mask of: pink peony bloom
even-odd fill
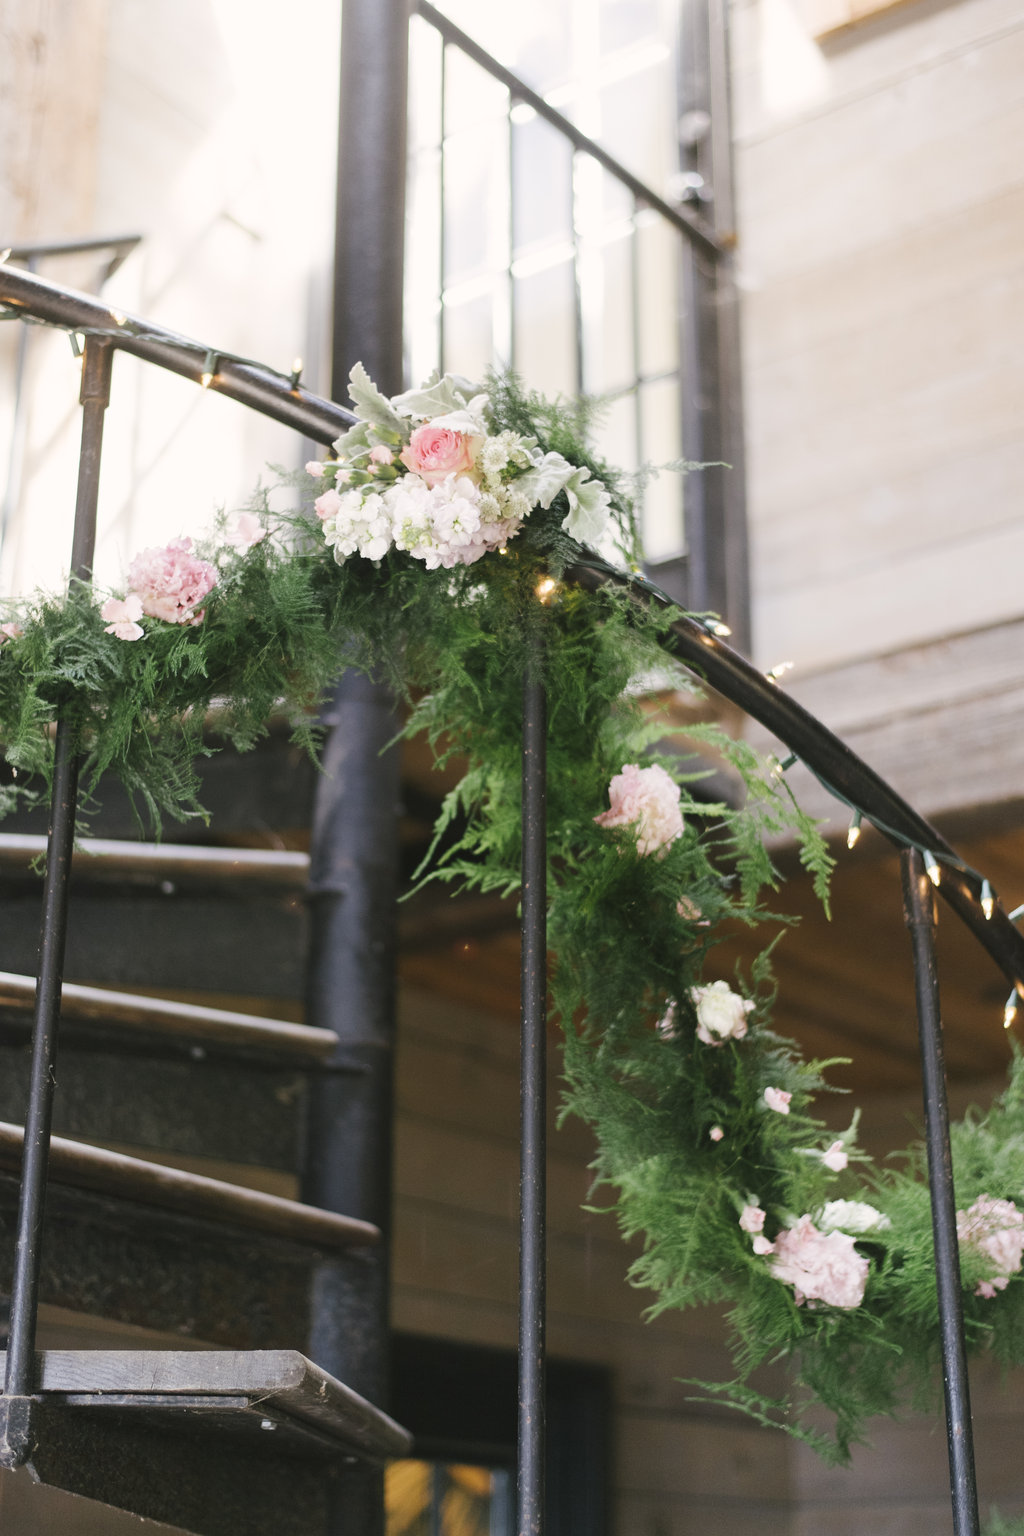
[[[789,1115],[790,1111],[790,1103],[792,1096],[790,1092],[773,1087],[769,1087],[764,1090],[764,1099],[769,1108],[781,1114]]]
[[[720,1142],[724,1137],[724,1129],[719,1125],[715,1125],[710,1128],[708,1135],[713,1142]]]
[[[148,548],[135,557],[129,569],[128,580],[133,594],[140,597],[143,613],[169,622],[194,626],[202,622],[205,611],[198,606],[217,584],[217,573],[212,565],[193,556],[191,538],[173,539],[165,549]]]
[[[841,1172],[847,1167],[849,1159],[844,1147],[844,1143],[840,1140],[835,1140],[822,1155],[821,1159],[824,1166],[835,1172]]]
[[[819,1232],[808,1215],[803,1215],[794,1226],[779,1233],[775,1243],[775,1257],[770,1267],[773,1277],[793,1286],[797,1304],[817,1300],[834,1307],[848,1309],[858,1306],[862,1301],[869,1270],[868,1260],[857,1252],[853,1237],[841,1231]]]
[[[226,534],[225,539],[228,544],[242,553],[262,541],[266,536],[267,530],[261,524],[257,516],[248,512],[241,512],[232,520],[232,524]]]
[[[758,1206],[749,1204],[744,1207],[739,1219],[739,1224],[742,1230],[751,1234],[760,1233],[763,1228],[766,1217],[766,1212]]]
[[[408,444],[399,456],[406,468],[417,475],[429,486],[434,486],[451,474],[462,475],[472,470],[475,457],[474,443],[478,445],[480,440],[450,428],[434,426],[428,422],[415,429]]]
[[[721,980],[710,984],[691,988],[691,998],[695,1005],[698,1020],[697,1037],[707,1045],[720,1046],[730,1039],[743,1039],[747,1032],[747,1016],[755,1004],[731,991],[727,983]]]
[[[1020,1270],[1024,1251],[1024,1215],[1010,1200],[996,1199],[983,1194],[965,1211],[957,1211],[957,1232],[959,1243],[989,1258],[996,1273],[978,1284],[974,1293],[991,1300],[997,1291],[1005,1289],[1010,1276]]]
[[[144,631],[137,621],[142,616],[143,608],[139,597],[130,593],[125,600],[109,599],[101,607],[101,617],[107,621],[104,632],[126,641],[134,641],[143,637]]]
[[[682,834],[685,825],[679,808],[680,787],[659,764],[642,769],[636,764],[625,764],[621,773],[613,776],[609,785],[610,809],[594,817],[595,823],[606,828],[637,825],[637,850],[642,857],[666,847]]]
[[[12,621],[0,625],[0,635],[9,640],[21,637],[25,632],[23,627],[16,622]]]

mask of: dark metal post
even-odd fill
[[[60,721],[56,733],[54,781],[43,897],[43,912],[28,1101],[11,1302],[11,1314],[4,1389],[6,1399],[23,1399],[31,1393],[46,1174],[51,1128],[68,903],[68,889],[75,823],[78,764],[71,723]],[[105,338],[86,337],[82,385],[83,426],[72,555],[72,580],[87,580],[92,572],[104,414],[109,401],[113,348]],[[0,1465],[17,1465],[28,1452],[24,1434],[17,1434],[11,1402],[0,1429]]]
[[[544,1514],[546,1211],[546,799],[546,697],[538,645],[529,653],[523,695],[522,784],[521,1133],[519,1401],[517,1513],[519,1536],[541,1536]]]
[[[739,380],[738,314],[729,256],[682,240],[680,262],[682,434],[684,458],[710,466],[687,480],[684,491],[687,553],[685,606],[695,611],[715,610],[730,622],[738,649],[749,647],[749,590],[743,462],[742,405]],[[695,178],[694,201],[727,238],[731,238],[731,168],[728,135],[729,109],[724,11],[701,0],[686,0],[681,9],[679,106],[682,130],[680,168]]]
[[[952,1501],[955,1536],[978,1536],[979,1523],[969,1391],[964,1338],[955,1202],[934,939],[934,894],[920,851],[907,849],[901,855],[904,914],[913,948],[923,1085],[929,1177],[932,1210]]]
[[[398,730],[393,700],[386,687],[353,672],[343,676],[323,721],[330,731],[314,815],[310,891],[311,943],[307,989],[307,1019],[337,1032],[340,1046],[312,1090],[303,1198],[317,1205],[374,1222],[385,1233],[385,1245],[342,1262],[323,1262],[314,1277],[309,1351],[317,1362],[381,1407],[388,1397],[389,1266],[387,1240],[391,1215],[392,1105],[397,927],[399,759],[397,749],[384,750]],[[402,389],[402,308],[407,120],[408,0],[346,0],[343,9],[331,390],[336,401],[345,399],[350,366],[360,360],[385,394]],[[348,1468],[334,1491],[326,1528],[331,1536],[374,1536],[384,1530],[383,1485],[379,1468]]]

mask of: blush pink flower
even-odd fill
[[[774,1278],[793,1286],[797,1304],[817,1300],[838,1308],[850,1309],[859,1305],[863,1299],[869,1268],[868,1260],[856,1251],[853,1237],[841,1231],[819,1232],[808,1215],[804,1215],[791,1227],[779,1233],[775,1242],[775,1256],[769,1270]]]
[[[744,1207],[739,1219],[739,1224],[742,1230],[750,1234],[761,1233],[766,1217],[766,1212],[758,1206],[749,1204]]]
[[[719,1125],[713,1125],[710,1129],[708,1133],[710,1139],[714,1142],[720,1142],[724,1137],[724,1129]]]
[[[369,457],[370,461],[375,464],[387,466],[393,463],[394,457],[392,450],[385,445],[381,444],[377,444],[370,450]]]
[[[194,626],[202,621],[205,611],[198,606],[217,584],[217,573],[212,565],[191,555],[192,541],[188,537],[171,541],[164,549],[148,548],[135,557],[127,575],[132,594],[140,599],[143,613],[169,622]]]
[[[267,529],[261,525],[258,517],[248,511],[237,514],[225,536],[226,543],[243,553],[266,538]]]
[[[9,640],[20,638],[25,632],[23,627],[15,621],[11,621],[0,625],[0,635]]]
[[[849,1159],[842,1141],[836,1139],[821,1156],[821,1160],[824,1166],[835,1172],[841,1172],[847,1167]]]
[[[637,850],[642,857],[663,850],[683,833],[684,825],[679,807],[680,787],[660,765],[641,768],[636,764],[625,764],[621,773],[613,776],[609,784],[610,809],[594,817],[594,821],[602,827],[637,826]]]
[[[321,461],[312,460],[305,463],[305,471],[311,476],[317,479],[323,478],[324,470],[324,465]]]
[[[983,1194],[965,1211],[957,1211],[957,1232],[959,1243],[990,1259],[995,1273],[977,1284],[975,1294],[991,1300],[998,1290],[1005,1290],[1010,1276],[1020,1270],[1024,1251],[1024,1215],[1010,1200],[996,1199]]]
[[[129,594],[123,601],[111,597],[101,607],[101,617],[106,621],[105,632],[125,641],[134,641],[143,637],[144,631],[137,621],[142,617],[143,609],[140,599],[134,594]]]
[[[755,1255],[762,1256],[776,1252],[775,1244],[761,1234],[755,1234],[752,1239],[752,1249]]]
[[[475,459],[475,449],[480,440],[451,428],[435,426],[428,422],[415,429],[408,444],[399,456],[406,468],[417,475],[429,486],[433,487],[451,475],[462,475],[472,470]]]
[[[764,1090],[764,1099],[769,1108],[781,1114],[788,1115],[790,1111],[790,1103],[792,1096],[790,1092],[773,1087],[769,1087]]]

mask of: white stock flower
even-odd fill
[[[816,1215],[815,1221],[819,1229],[825,1232],[840,1230],[853,1234],[859,1234],[887,1230],[891,1227],[890,1218],[868,1203],[854,1200],[836,1200],[827,1202]]]

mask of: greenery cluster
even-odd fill
[[[939,1348],[930,1209],[920,1153],[911,1150],[897,1169],[876,1170],[855,1148],[855,1122],[841,1139],[850,1164],[837,1173],[821,1157],[831,1139],[811,1109],[830,1063],[809,1061],[771,1026],[775,995],[769,954],[785,923],[766,904],[778,881],[764,837],[790,826],[803,844],[805,863],[824,888],[831,860],[815,828],[748,748],[710,725],[688,727],[682,739],[644,703],[636,681],[655,672],[671,686],[692,691],[695,680],[667,661],[660,642],[670,616],[642,612],[609,589],[592,594],[560,581],[564,562],[579,553],[560,527],[567,508],[557,500],[508,547],[474,565],[431,571],[404,552],[335,564],[311,515],[275,521],[267,538],[242,552],[213,540],[205,552],[221,573],[201,624],[187,628],[147,618],[144,639],[129,643],[105,632],[96,594],[77,584],[66,599],[39,598],[6,616],[24,631],[0,647],[0,715],[7,761],[17,772],[0,811],[48,780],[55,721],[69,723],[91,788],[111,768],[153,817],[197,815],[195,755],[210,750],[209,723],[238,748],[252,746],[273,710],[287,709],[301,738],[312,740],[312,709],[343,661],[387,676],[409,705],[409,732],[426,731],[439,756],[464,755],[468,771],[444,804],[426,877],[484,891],[515,892],[520,881],[521,703],[525,660],[541,667],[548,691],[548,837],[552,1002],[565,1032],[566,1109],[594,1125],[600,1147],[594,1173],[626,1235],[644,1238],[630,1278],[656,1295],[652,1310],[712,1303],[728,1305],[737,1379],[704,1390],[843,1459],[868,1418],[932,1391]],[[767,1238],[837,1198],[869,1202],[889,1220],[856,1241],[871,1265],[863,1304],[844,1308],[798,1301],[738,1223],[747,1205],[765,1210]],[[958,1199],[1019,1198],[1024,1188],[1024,1071],[1018,1058],[1007,1095],[988,1116],[971,1116],[954,1130]],[[661,764],[680,786],[683,834],[655,853],[640,854],[635,827],[600,827],[610,780],[628,763]],[[490,426],[521,432],[587,466],[608,486],[629,544],[629,502],[622,483],[584,449],[576,419],[504,379],[490,381]],[[969,1342],[1008,1361],[1024,1359],[1024,1282],[1015,1276],[993,1301],[972,1294],[993,1271],[982,1254],[967,1252],[963,1269]],[[694,986],[723,979],[752,1003],[747,1036],[710,1046],[698,1038]],[[714,750],[747,786],[741,807],[707,799],[699,753]],[[735,976],[724,957],[737,926],[767,925],[766,945],[747,976]],[[757,1390],[757,1367],[782,1360],[791,1386],[778,1398]],[[805,1412],[821,1403],[836,1417],[831,1437],[810,1425]],[[766,1087],[791,1094],[788,1114],[766,1106]],[[656,1027],[674,1005],[672,1028]]]

